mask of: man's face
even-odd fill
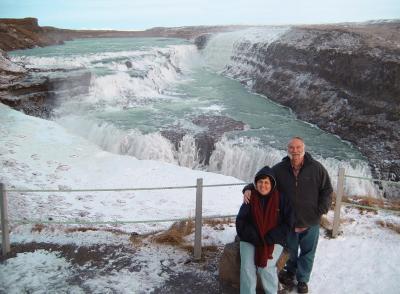
[[[293,161],[298,162],[302,161],[305,153],[305,148],[304,144],[301,140],[297,139],[293,139],[289,142],[288,147],[288,154],[289,158]]]
[[[256,190],[262,195],[266,195],[270,192],[272,188],[271,181],[269,177],[264,178],[266,179],[261,179],[256,182]]]

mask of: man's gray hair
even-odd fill
[[[299,136],[295,136],[293,137],[289,140],[288,144],[288,146],[290,142],[295,139],[300,140],[303,144],[305,147],[305,142],[303,138]]]

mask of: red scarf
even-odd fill
[[[259,246],[255,248],[255,265],[261,267],[266,267],[268,259],[273,259],[272,254],[274,249],[274,245],[269,245],[264,242],[264,237],[268,231],[277,226],[278,222],[279,204],[279,192],[275,190],[267,196],[261,196],[256,190],[252,190],[250,201],[251,210],[253,221],[256,225],[257,230],[263,241],[263,245]],[[261,202],[260,197],[270,197],[267,204],[263,207]]]

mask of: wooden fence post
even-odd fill
[[[332,237],[334,238],[338,235],[340,220],[340,215],[341,203],[344,192],[344,181],[345,169],[342,167],[340,167],[338,173],[337,192],[335,205],[334,216],[332,232]]]
[[[2,243],[2,255],[5,256],[10,250],[9,229],[8,216],[7,201],[7,197],[5,189],[3,183],[0,183],[0,207],[1,221]]]
[[[196,200],[195,221],[195,230],[194,251],[194,258],[195,260],[199,260],[201,259],[201,255],[202,247],[201,249],[202,229],[202,201],[203,183],[203,179],[198,177],[197,181],[196,194]]]

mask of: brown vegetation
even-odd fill
[[[361,212],[365,212],[367,211],[376,213],[379,209],[383,209],[396,211],[400,211],[400,200],[392,199],[388,200],[388,199],[377,198],[369,196],[365,197],[360,197],[354,196],[350,197],[344,196],[342,200],[342,202],[361,206],[363,207],[357,207],[360,211]]]
[[[175,246],[188,252],[191,253],[193,252],[194,248],[193,244],[187,243],[184,238],[194,232],[195,224],[193,220],[184,221],[176,222],[167,230],[156,234],[151,237],[149,241],[155,242],[159,244],[165,244]],[[223,230],[223,226],[226,224],[230,224],[233,222],[229,219],[203,219],[203,225],[206,224],[212,227],[217,230]],[[213,256],[220,251],[219,247],[215,245],[202,245],[202,257],[200,261],[204,261]],[[137,238],[133,238],[132,242],[140,243],[143,238],[138,236]]]
[[[79,232],[96,231],[103,231],[110,232],[114,234],[119,235],[130,234],[125,231],[113,228],[104,228],[86,227],[75,227],[73,228],[68,228],[64,231],[67,233]]]
[[[203,220],[203,224],[204,224],[208,225],[212,227],[216,230],[224,230],[224,226],[227,225],[231,226],[232,225],[234,224],[234,220],[231,219],[233,218],[207,218]]]
[[[35,224],[31,229],[32,234],[34,232],[36,232],[41,233],[42,231],[45,227],[43,224]]]
[[[333,226],[333,225],[324,214],[321,218],[320,225],[323,228],[328,231],[331,231]]]
[[[376,223],[379,225],[385,228],[386,228],[390,229],[399,234],[400,234],[400,224],[396,223],[389,222],[381,220],[377,221]]]
[[[193,220],[187,220],[189,221],[184,221],[176,222],[167,230],[155,235],[150,239],[153,241],[157,243],[172,245],[182,247],[184,244],[184,237],[194,232],[194,224]]]

